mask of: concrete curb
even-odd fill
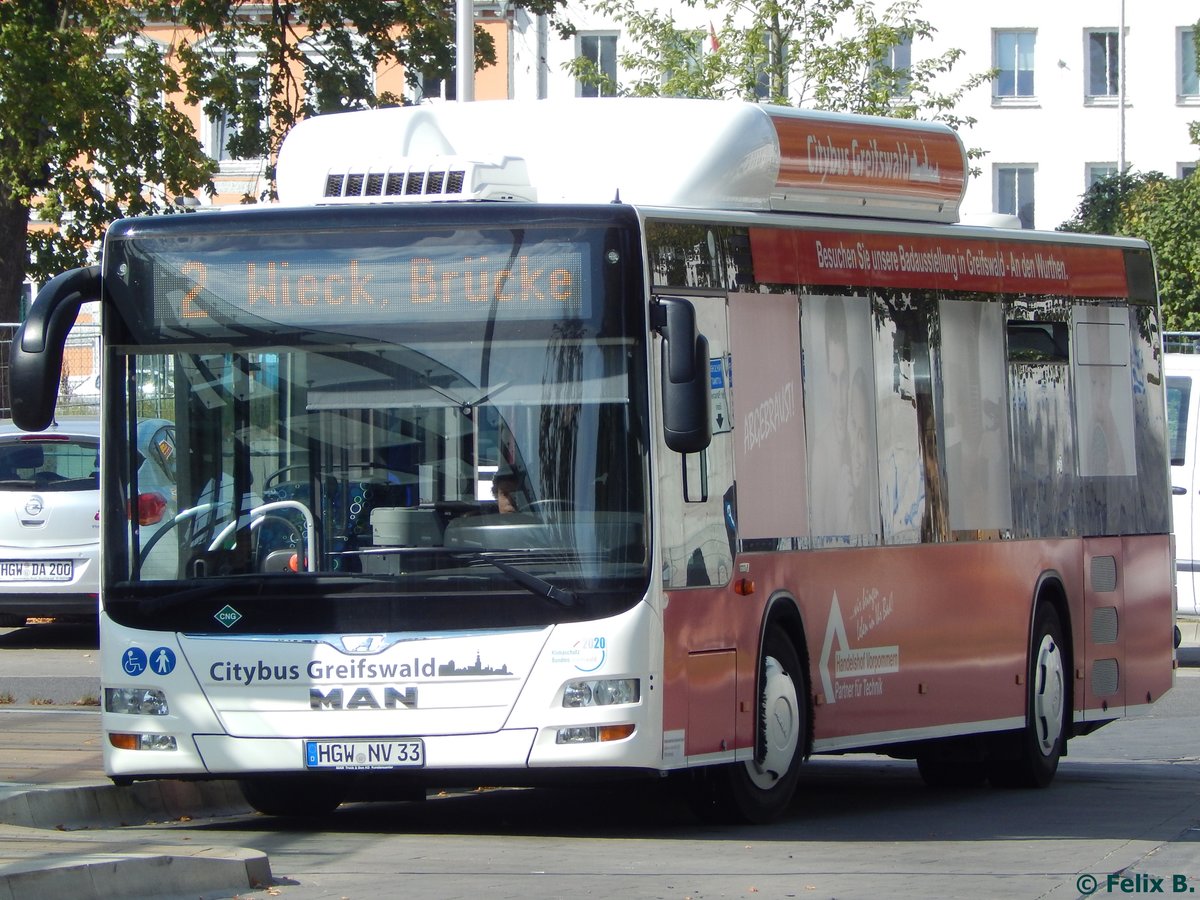
[[[183,819],[247,814],[251,811],[235,781],[151,781],[122,786],[102,783],[50,788],[22,785],[0,785],[0,900],[41,900],[56,896],[99,900],[137,896],[202,898],[207,892],[219,897],[272,884],[269,858],[258,850],[235,847],[144,846],[126,836],[86,833],[86,829],[102,829]]]
[[[0,825],[62,830],[116,827],[166,821],[187,817],[210,817],[247,814],[253,812],[234,781],[204,781],[190,782],[168,781],[136,782],[132,785],[90,784],[71,787],[18,789],[0,798]]]
[[[246,848],[201,848],[184,853],[179,847],[147,847],[138,852],[70,854],[17,863],[0,868],[0,900],[44,900],[48,897],[70,897],[76,900],[110,900],[115,897],[202,898],[207,892],[226,897],[228,892],[267,887],[273,883],[267,854]]]

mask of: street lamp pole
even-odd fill
[[[1125,0],[1120,0],[1120,9],[1118,39],[1119,72],[1118,79],[1119,137],[1118,160],[1118,174],[1124,176],[1126,168],[1126,74],[1125,25]]]
[[[456,0],[456,97],[458,102],[474,101],[474,33],[473,0]]]

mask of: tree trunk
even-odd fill
[[[20,302],[27,261],[27,230],[30,216],[28,208],[23,204],[8,200],[0,200],[0,323],[14,323],[20,321]]]
[[[27,231],[30,217],[28,208],[24,205],[5,199],[0,201],[0,416],[6,417],[11,415],[10,381],[8,376],[11,342],[14,329],[5,325],[20,322],[20,305],[27,261]]]

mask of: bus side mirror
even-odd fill
[[[40,290],[26,317],[13,339],[10,358],[10,386],[13,422],[25,431],[40,431],[48,427],[53,420],[61,374],[66,336],[75,322],[82,303],[100,298],[100,267],[93,266],[71,270],[55,277]]]
[[[662,297],[654,310],[654,323],[663,340],[661,385],[665,439],[669,448],[680,453],[695,453],[706,449],[711,441],[711,397],[707,338],[697,333],[694,306],[683,298]]]

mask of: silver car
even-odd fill
[[[27,617],[96,616],[98,609],[100,517],[99,484],[99,427],[97,419],[63,417],[47,431],[31,433],[21,431],[10,422],[0,423],[0,627],[23,626]]]

